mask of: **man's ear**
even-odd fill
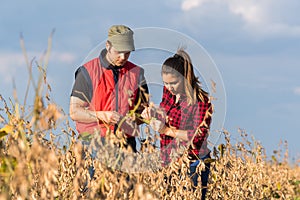
[[[109,51],[110,51],[111,47],[111,43],[108,41],[106,41],[106,50]]]

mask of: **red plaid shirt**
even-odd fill
[[[188,105],[187,99],[186,95],[181,95],[179,100],[176,104],[176,96],[171,94],[166,87],[164,87],[162,101],[160,104],[160,106],[164,111],[167,116],[166,126],[171,127],[175,127],[176,129],[185,130],[187,131],[189,141],[188,142],[180,141],[179,145],[184,145],[185,147],[189,143],[189,155],[192,160],[197,159],[208,154],[210,151],[207,147],[207,138],[210,125],[211,121],[211,115],[206,112],[212,113],[212,108],[208,98],[204,95],[204,102],[200,101],[192,105]],[[178,144],[174,138],[161,133],[161,146],[162,158],[164,162],[170,162],[170,155],[172,150],[178,150]],[[205,120],[206,123],[201,123]]]

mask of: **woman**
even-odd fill
[[[212,107],[207,93],[201,89],[200,83],[194,72],[190,57],[183,49],[179,49],[175,55],[166,59],[162,66],[161,73],[164,85],[163,91],[163,95],[160,107],[164,112],[164,114],[156,114],[154,117],[153,109],[149,107],[144,110],[142,114],[142,117],[149,120],[155,117],[160,120],[151,120],[151,126],[159,132],[161,137],[161,146],[162,158],[165,163],[171,162],[171,150],[178,147],[178,139],[180,144],[188,147],[188,152],[190,160],[190,175],[193,181],[195,188],[198,184],[197,180],[198,176],[195,172],[200,159],[203,160],[210,157],[210,151],[207,147],[207,140],[209,128],[211,121]],[[210,166],[208,162],[206,165],[206,170],[201,172],[202,192],[202,199],[205,198],[206,189]]]

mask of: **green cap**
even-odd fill
[[[112,26],[111,26],[108,32],[108,40],[117,51],[133,51],[135,50],[133,36],[133,32],[129,27],[122,25],[114,25]]]

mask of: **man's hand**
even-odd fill
[[[147,107],[142,111],[141,116],[141,117],[145,119],[146,120],[150,120],[152,116],[151,115],[151,108],[149,107]]]
[[[115,111],[97,111],[96,113],[98,120],[104,123],[112,125],[116,124],[120,121],[122,116],[117,112]]]
[[[139,136],[140,134],[140,132],[137,124],[135,120],[132,118],[128,116],[127,116],[122,119],[121,120],[118,125],[118,127],[121,129],[118,129],[125,132],[127,136]]]

